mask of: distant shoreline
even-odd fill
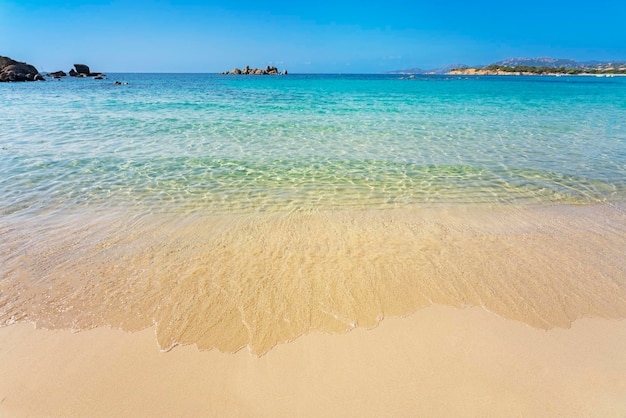
[[[580,77],[578,76],[587,77],[610,78],[615,77],[625,77],[626,74],[595,74],[589,73],[571,74],[567,74],[551,73],[541,74],[522,72],[482,72],[484,71],[477,72],[473,72],[452,71],[445,74],[448,75],[461,75],[484,76],[533,76],[540,77],[544,76],[557,77]]]
[[[562,67],[556,68],[540,67],[518,66],[514,67],[493,65],[482,68],[461,68],[453,69],[446,74],[451,75],[493,75],[516,76],[592,76],[603,77],[626,76],[626,70],[622,68],[618,69],[605,69],[601,70],[567,69]]]

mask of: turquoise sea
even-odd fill
[[[501,316],[539,328],[566,327],[581,317],[626,319],[626,77],[425,76],[412,79],[395,75],[327,75],[235,76],[204,74],[110,74],[106,80],[78,79],[0,85],[0,326],[29,321],[39,327],[81,330],[104,326],[133,331],[153,327],[162,351],[183,343],[232,353],[244,347],[258,355],[308,332],[342,333],[356,327],[373,328],[386,316],[404,316],[428,305],[480,306]]]
[[[205,74],[110,74],[107,80],[73,79],[22,84],[0,83],[0,105],[3,111],[0,127],[0,215],[92,207],[129,207],[137,211],[197,211],[217,213],[404,207],[445,204],[532,205],[603,202],[623,199],[626,194],[626,77],[491,77],[425,76],[407,80],[395,75],[304,75],[243,77]],[[115,79],[129,84],[113,85]]]

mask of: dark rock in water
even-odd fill
[[[90,67],[84,64],[74,64],[74,69],[70,70],[69,75],[73,77],[104,77],[104,74],[99,72],[91,72]]]
[[[50,76],[54,78],[66,77],[68,75],[63,71],[58,71],[50,73],[47,75]]]
[[[238,68],[233,69],[231,72],[227,71],[220,74],[233,75],[286,75],[288,70],[285,70],[281,73],[276,67],[267,65],[265,69],[251,68],[248,65],[241,70]]]
[[[104,78],[101,76],[97,76],[93,78],[96,80],[101,80]]]
[[[0,56],[0,82],[21,81],[41,81],[45,80],[34,66],[23,62],[19,62],[7,57]]]
[[[90,73],[90,69],[87,65],[81,64],[74,64],[74,67],[77,74],[82,74],[89,75]]]

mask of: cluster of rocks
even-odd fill
[[[247,65],[244,69],[235,68],[231,71],[227,71],[220,74],[235,75],[288,75],[287,69],[281,72],[276,67],[272,66],[267,66],[265,70],[260,69],[256,68],[251,68]]]
[[[74,64],[74,68],[71,69],[67,75],[64,71],[59,71],[47,74],[54,78],[59,78],[68,76],[75,77],[94,77],[94,79],[102,79],[105,75],[99,72],[91,72],[90,68],[86,65],[82,64]]]
[[[23,62],[19,62],[7,57],[0,56],[0,82],[30,81],[41,81],[45,80],[35,67],[29,64]]]
[[[0,56],[0,82],[27,81],[44,81],[45,79],[34,66],[23,62],[19,62],[7,57]],[[105,75],[99,72],[92,72],[87,65],[81,64],[74,64],[74,68],[70,70],[68,74],[63,71],[58,71],[46,74],[48,76],[57,79],[68,76],[77,77],[94,77],[94,79],[103,79]]]

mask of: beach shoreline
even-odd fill
[[[2,289],[4,311],[0,317],[0,325],[32,321],[38,328],[85,330],[106,326],[135,332],[155,326],[160,349],[166,351],[178,345],[196,345],[201,348],[233,353],[245,348],[258,357],[278,346],[312,332],[343,333],[355,328],[373,328],[385,317],[403,317],[430,305],[479,306],[504,318],[516,320],[539,329],[566,328],[581,317],[626,318],[623,251],[626,240],[626,223],[621,205],[592,205],[525,208],[480,208],[458,207],[225,216],[181,216],[162,214],[130,217],[122,212],[99,216],[92,213],[57,214],[46,221],[7,223],[0,230],[5,242]]]
[[[260,358],[243,351],[233,354],[197,350],[195,346],[178,347],[167,353],[161,353],[155,343],[153,328],[134,333],[102,328],[76,333],[66,330],[37,330],[27,323],[0,328],[0,414],[13,417],[32,416],[323,416],[451,416],[505,415],[618,417],[626,413],[626,321],[584,318],[574,322],[570,329],[537,330],[518,322],[500,318],[478,307],[461,309],[431,305],[406,318],[386,319],[374,330],[358,329],[344,335],[310,334],[291,343],[278,346]]]
[[[6,320],[0,330],[0,416],[136,416],[466,416],[499,415],[620,417],[626,412],[626,335],[623,252],[625,228],[623,203],[606,205],[500,208],[441,207],[416,210],[377,210],[253,216],[159,216],[119,217],[76,214],[22,222],[19,228],[3,225],[5,244],[15,252],[4,262],[17,274],[2,282],[5,300],[25,301],[14,310],[24,317]],[[294,274],[304,274],[298,286],[292,287]],[[308,284],[313,293],[302,293],[302,284]],[[209,270],[212,260],[221,267]]]

